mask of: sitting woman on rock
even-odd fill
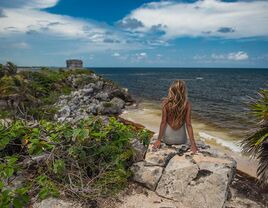
[[[187,94],[187,89],[184,81],[180,80],[175,80],[169,88],[168,95],[164,100],[162,104],[163,105],[162,110],[162,121],[161,121],[159,133],[157,141],[153,145],[154,148],[159,148],[161,145],[161,139],[163,139],[163,142],[169,145],[187,144],[188,143],[186,131],[187,130],[191,146],[191,151],[196,154],[197,148],[195,141],[192,127],[191,122],[191,105],[188,99]]]

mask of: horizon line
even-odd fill
[[[86,66],[82,68],[89,69],[97,69],[106,68],[117,69],[115,68],[122,69],[126,68],[137,69],[158,69],[162,68],[169,69],[268,69],[268,67],[212,67],[192,67],[174,66],[171,67],[167,66],[146,66],[144,67],[140,66],[134,67],[136,66],[118,66],[120,67],[114,66],[110,66],[112,67],[106,66],[94,66],[88,67],[90,66]],[[18,68],[40,68],[44,67],[53,68],[68,68],[64,66],[41,66],[43,65],[37,66],[21,66],[17,65]]]

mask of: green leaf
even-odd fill
[[[5,172],[5,177],[8,178],[12,176],[14,172],[14,169],[12,167],[8,167],[4,170]]]
[[[1,180],[0,183],[0,192],[1,190],[4,186],[4,184]]]
[[[59,174],[60,175],[61,173],[62,175],[65,170],[65,164],[63,160],[56,160],[53,165],[53,171],[55,174]]]

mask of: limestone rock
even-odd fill
[[[138,162],[143,160],[144,158],[144,156],[146,152],[146,147],[138,140],[140,139],[135,138],[131,140],[130,143],[134,151],[133,162]]]
[[[157,186],[156,191],[159,195],[168,198],[178,201],[182,200],[181,199],[184,195],[188,185],[197,175],[198,173],[198,166],[187,159],[183,156],[183,157],[176,155],[171,159],[166,167],[160,180]]]
[[[153,190],[161,197],[169,199],[181,204],[181,207],[202,208],[222,208],[225,206],[229,193],[229,186],[233,179],[235,174],[236,166],[235,160],[222,153],[217,150],[210,149],[209,146],[201,142],[198,145],[201,152],[193,156],[189,150],[189,144],[177,145],[161,145],[161,148],[154,151],[152,149],[153,142],[151,142],[145,156],[144,161],[133,164],[132,169],[134,173],[133,180],[141,183]],[[155,174],[153,174],[154,168],[159,168],[162,168],[163,172],[152,179]]]
[[[114,84],[109,81],[105,80],[93,73],[89,75],[72,75],[66,79],[71,83],[72,87],[76,89],[68,95],[64,95],[59,97],[59,101],[55,105],[60,109],[55,116],[55,119],[61,122],[67,121],[68,122],[73,122],[81,119],[86,118],[90,115],[94,114],[107,115],[111,114],[113,115],[117,115],[121,113],[126,104],[132,98],[127,91],[120,88]],[[89,83],[81,86],[81,80],[88,80]]]
[[[157,184],[162,174],[163,168],[158,166],[145,166],[145,162],[143,160],[142,162],[138,162],[133,164],[131,168],[131,170],[133,174],[133,180],[142,184],[151,190],[155,190]]]
[[[108,100],[109,95],[107,95],[109,94],[105,92],[101,92],[97,94],[96,93],[95,98],[99,100],[104,101]]]
[[[150,144],[148,149],[146,155],[145,159],[146,165],[150,166],[157,165],[155,166],[160,166],[165,167],[168,162],[176,153],[176,149],[164,147],[156,150],[154,151],[152,147],[154,145]]]
[[[59,110],[61,111],[59,111],[57,116],[60,118],[58,119],[59,121],[63,121],[69,116],[71,112],[70,107],[66,105],[65,107],[64,105],[64,107]]]
[[[111,102],[101,102],[98,106],[97,111],[98,113],[103,115],[112,114],[117,114],[121,113],[121,108],[117,105]]]
[[[32,207],[35,208],[82,208],[82,205],[78,203],[73,202],[65,200],[58,199],[54,198],[48,198],[44,200],[43,201],[34,203]]]
[[[114,97],[111,101],[111,103],[112,103],[120,108],[123,108],[125,105],[124,99],[123,101],[121,98]]]

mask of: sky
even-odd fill
[[[11,61],[20,66],[65,66],[65,59],[82,59],[86,67],[231,67],[268,68],[268,0],[0,0],[0,63]]]

